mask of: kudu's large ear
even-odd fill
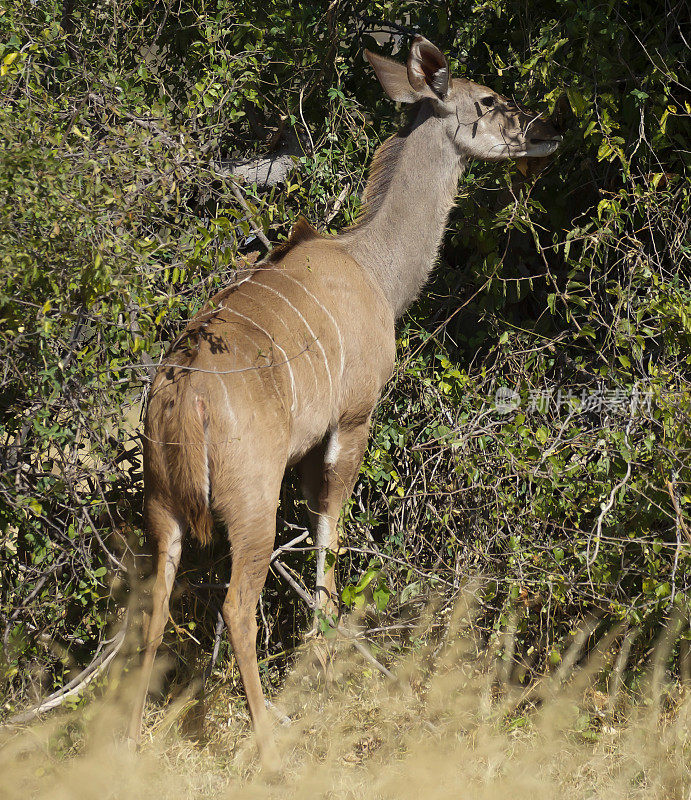
[[[434,44],[421,35],[417,35],[412,44],[407,64],[407,73],[409,83],[419,96],[427,96],[444,100],[448,92],[450,78],[448,64],[444,55]]]
[[[389,97],[396,102],[413,103],[427,97],[443,100],[448,92],[449,84],[449,71],[447,61],[439,49],[427,39],[418,34],[413,41],[407,64],[406,66],[365,49],[365,56],[374,69],[379,80]]]
[[[365,56],[373,68],[382,86],[389,97],[396,102],[413,103],[421,99],[418,93],[414,90],[409,81],[406,66],[390,59],[374,53],[365,49]]]

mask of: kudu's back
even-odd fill
[[[212,512],[232,518],[237,493],[243,493],[242,513],[275,500],[267,496],[265,487],[277,485],[287,466],[296,462],[320,441],[342,417],[366,420],[394,364],[393,315],[380,290],[368,273],[334,241],[319,235],[301,221],[285,246],[273,251],[270,261],[257,266],[250,275],[218,293],[190,323],[165,357],[153,383],[145,425],[145,491],[185,519],[202,544],[211,540]]]

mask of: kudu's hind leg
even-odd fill
[[[229,633],[234,654],[244,686],[262,763],[272,771],[278,769],[279,761],[267,713],[259,675],[256,648],[257,625],[256,616],[258,600],[266,579],[275,538],[276,510],[279,496],[276,490],[276,503],[267,503],[262,512],[223,514],[227,521],[232,555],[232,569],[230,583],[223,607],[223,616]]]
[[[149,534],[157,543],[157,554],[156,573],[151,614],[145,635],[146,647],[139,678],[129,729],[129,739],[137,745],[140,741],[142,718],[156,653],[162,639],[169,612],[169,601],[180,559],[182,539],[185,523],[165,508],[157,503],[148,500],[145,512]]]

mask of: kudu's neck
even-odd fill
[[[400,317],[415,299],[432,271],[456,192],[458,180],[465,164],[443,129],[442,121],[433,115],[428,103],[424,103],[408,132],[388,140],[375,155],[365,195],[365,206],[357,223],[339,236],[339,242],[361,265],[371,273],[387,297],[396,318]]]

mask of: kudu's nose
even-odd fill
[[[528,125],[526,131],[528,138],[531,143],[548,142],[546,141],[560,143],[562,139],[561,133],[555,122],[551,117],[542,119],[538,117],[532,120]]]

